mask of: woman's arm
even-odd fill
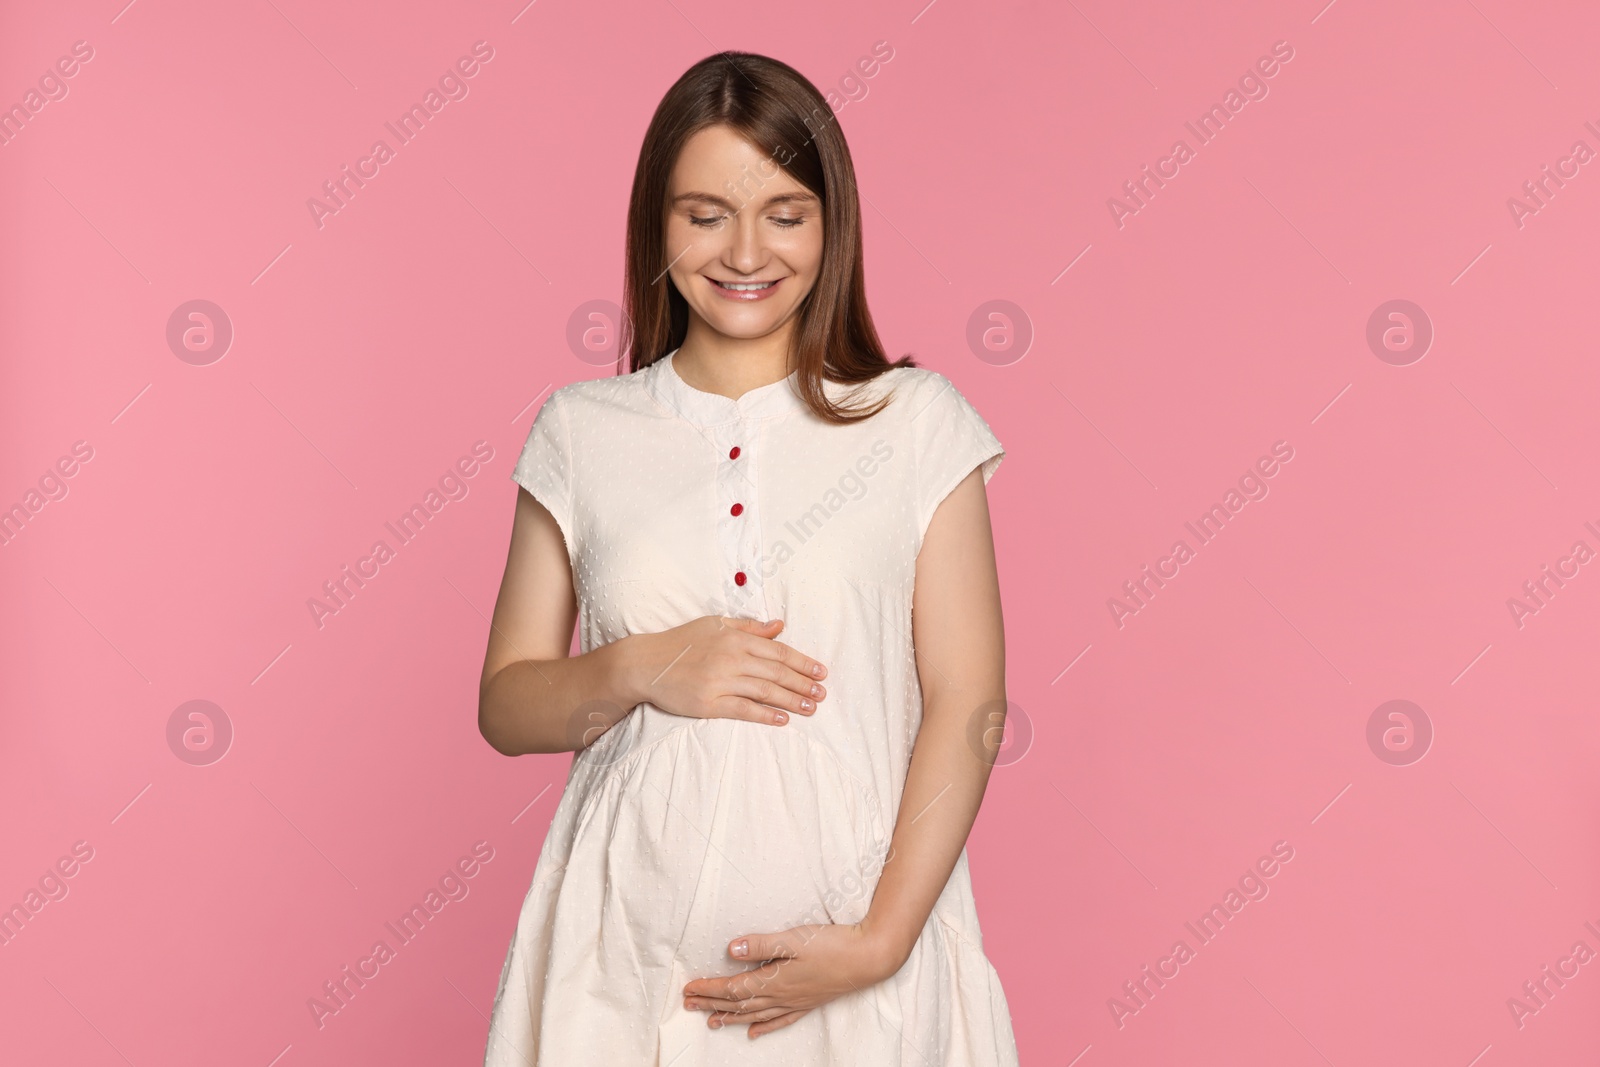
[[[658,634],[631,635],[578,656],[568,656],[577,610],[569,558],[560,527],[549,511],[524,489],[519,489],[507,563],[495,606],[480,685],[479,730],[492,747],[506,755],[582,750],[646,699],[667,712],[692,717],[730,717],[782,726],[790,713],[811,715],[825,696],[825,667],[774,638],[784,623],[706,617]]]
[[[729,943],[729,955],[750,962],[774,961],[734,976],[695,979],[684,987],[686,1009],[708,1011],[709,1026],[748,1022],[752,1038],[788,1025],[822,1003],[892,976],[907,960],[953,870],[977,814],[1001,740],[1005,702],[1003,624],[990,520],[981,472],[974,469],[940,504],[931,520],[916,562],[912,627],[925,706],[887,858],[866,917],[858,925],[812,925],[778,933],[745,935]]]
[[[863,926],[870,942],[884,955],[888,975],[905,963],[952,871],[976,818],[1000,744],[1006,704],[1003,620],[990,520],[982,475],[975,469],[946,497],[933,516],[917,559],[912,621],[917,666],[923,694],[923,720],[917,735],[888,856]]]
[[[480,685],[479,731],[492,747],[506,755],[573,751],[585,746],[643,699],[633,690],[618,658],[619,642],[573,658],[569,654],[577,610],[570,566],[561,529],[552,515],[527,490],[519,488],[507,562],[495,606]],[[589,738],[570,724],[576,710],[585,704],[600,716]]]

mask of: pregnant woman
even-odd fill
[[[1002,617],[985,486],[1004,454],[987,424],[943,375],[885,356],[865,303],[859,206],[850,154],[825,98],[793,68],[756,54],[723,52],[691,67],[658,105],[639,156],[628,216],[623,341],[630,372],[558,388],[541,406],[512,475],[521,488],[482,675],[479,730],[501,754],[575,752],[500,978],[485,1058],[487,1067],[691,1067],[765,1064],[945,1067],[1017,1063],[1006,997],[983,949],[964,848],[1001,740],[1005,703]]]

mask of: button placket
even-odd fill
[[[721,513],[718,517],[725,597],[735,610],[729,613],[741,617],[758,617],[764,602],[761,577],[759,525],[755,508],[757,461],[754,421],[742,418],[716,428],[715,433],[722,454],[718,462],[718,483]]]

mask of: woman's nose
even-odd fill
[[[731,268],[745,275],[754,275],[765,261],[765,254],[755,220],[751,213],[743,212],[733,217],[730,238],[730,246],[726,253],[727,261]]]

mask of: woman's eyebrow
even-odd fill
[[[724,197],[704,192],[692,191],[681,194],[673,199],[674,205],[686,202],[697,202],[706,203],[732,210],[737,206]],[[772,195],[761,206],[766,207],[786,203],[815,203],[817,198],[809,192],[789,192]]]

